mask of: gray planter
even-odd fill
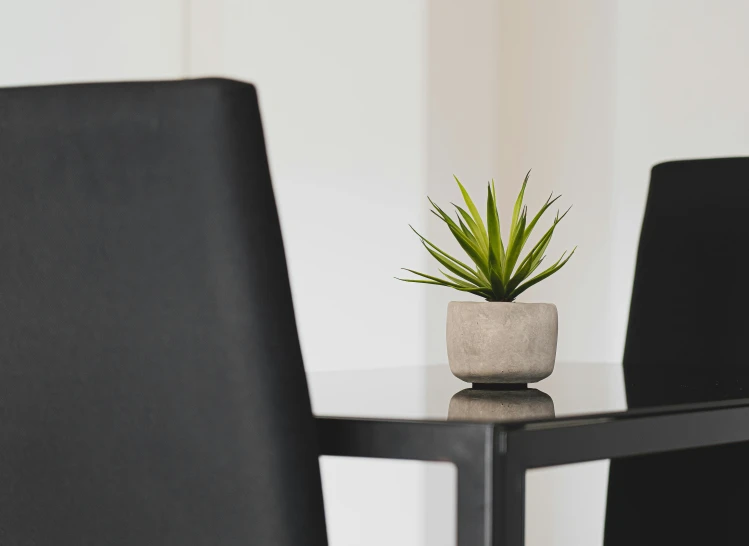
[[[552,304],[537,303],[468,302],[450,302],[448,306],[447,323],[447,342],[448,358],[452,374],[469,383],[530,383],[539,381],[549,376],[553,371],[556,354],[558,326],[557,308]]]
[[[498,390],[489,390],[467,389],[455,394],[450,401],[448,415],[448,420],[469,421],[483,421],[504,422],[518,420],[538,419],[555,417],[555,410],[552,398],[547,394],[536,389],[528,389],[504,391]]]

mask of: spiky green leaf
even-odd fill
[[[406,268],[402,269],[416,275],[422,277],[431,281],[443,284],[452,287],[457,287],[461,286],[449,281],[444,279],[420,272]],[[409,280],[407,279],[400,279],[403,280]]]
[[[477,288],[483,288],[480,284],[475,283],[464,280],[449,274],[444,271],[440,269],[440,273],[453,283],[463,287],[472,289]]]
[[[497,224],[496,237],[499,250],[499,261],[501,268],[499,269],[503,269],[506,256],[504,243],[502,239],[501,230],[501,224],[497,204],[495,183],[492,178],[489,190],[491,194],[491,208],[487,204],[487,215],[489,214],[489,210],[493,211],[492,213],[494,216]],[[489,236],[489,237],[491,241],[491,236]]]
[[[506,285],[512,276],[514,269],[523,247],[523,236],[525,228],[527,213],[527,208],[524,208],[519,218],[514,234],[508,244],[504,271],[503,272],[503,279]]]
[[[463,219],[481,248],[486,252],[488,252],[488,238],[485,229],[479,227],[471,215],[463,208],[453,203],[453,205]]]
[[[533,247],[524,260],[520,263],[519,269],[523,267],[526,263],[526,261],[531,262],[531,267],[534,267],[542,257],[551,240],[555,228],[560,219],[558,217],[552,225]]]
[[[501,276],[497,270],[493,269],[490,272],[490,278],[492,294],[492,301],[503,301],[506,295],[506,290]]]
[[[429,253],[443,266],[454,274],[459,276],[465,280],[477,285],[482,285],[481,281],[474,272],[458,265],[449,256],[447,257],[443,256],[430,248],[425,242],[422,242]]]
[[[465,224],[460,216],[458,216],[458,222],[461,229],[464,235],[478,247],[480,248],[480,244],[478,240],[477,240],[475,236],[466,224]]]
[[[478,288],[474,289],[464,288],[457,288],[457,290],[468,292],[473,294],[484,298],[490,301],[494,301],[493,296],[491,289],[487,288]]]
[[[516,289],[512,295],[513,299],[516,298],[526,290],[541,281],[547,278],[561,269],[569,260],[575,252],[577,247],[575,247],[571,253],[562,261],[566,253],[553,265],[531,279],[522,284]]]
[[[438,285],[472,293],[491,301],[512,301],[527,289],[553,274],[566,264],[574,253],[564,254],[553,265],[534,277],[532,276],[543,260],[556,226],[567,213],[569,209],[560,217],[558,213],[550,227],[521,261],[525,245],[541,217],[559,197],[550,196],[535,216],[528,222],[528,209],[523,204],[524,194],[529,177],[530,170],[524,181],[514,207],[507,245],[502,240],[495,185],[493,179],[488,188],[486,226],[462,183],[455,177],[463,195],[468,211],[455,204],[457,222],[430,199],[433,208],[432,212],[446,224],[455,238],[474,264],[475,268],[467,265],[430,242],[414,230],[426,249],[447,271],[439,270],[444,279],[407,269],[421,279],[399,279],[404,281]]]
[[[486,237],[486,228],[484,223],[478,210],[464,186],[454,174],[454,178],[458,185],[462,194],[465,203],[473,218],[473,219],[484,239],[483,243],[488,247],[488,240]]]
[[[465,270],[472,273],[476,274],[476,272],[469,266],[459,260],[455,258],[432,243],[424,237],[417,231],[411,226],[409,226],[420,239],[423,244],[428,245],[432,249],[438,253],[444,258],[454,263],[455,266],[460,267]]]
[[[489,244],[488,253],[489,271],[494,272],[501,282],[505,259],[503,246],[501,238],[499,221],[497,208],[492,186],[487,189],[487,219]],[[489,279],[493,286],[496,282],[492,280],[492,276],[490,273]]]
[[[561,195],[552,199],[549,197],[544,205],[534,217],[525,230],[523,243],[524,245],[528,238],[531,234],[536,225],[539,220],[549,207],[561,197]]]
[[[468,240],[462,232],[450,226],[450,231],[457,240],[461,247],[476,265],[479,271],[481,271],[488,279],[489,275],[489,269],[488,260],[484,257],[479,249]]]
[[[512,240],[512,233],[516,228],[523,205],[524,194],[531,171],[529,170],[525,178],[522,186],[517,198],[514,206],[512,219],[511,224],[511,233],[510,237]]]

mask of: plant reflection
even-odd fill
[[[521,420],[544,419],[555,417],[555,410],[553,400],[549,395],[539,390],[530,388],[505,390],[497,389],[484,390],[486,389],[469,388],[456,393],[450,401],[448,413],[448,420],[461,421],[479,421],[504,422]]]

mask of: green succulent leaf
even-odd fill
[[[503,301],[507,293],[501,276],[496,270],[492,269],[490,275],[491,288],[492,294],[492,299],[489,301]]]
[[[480,248],[480,243],[472,232],[458,215],[458,222],[461,229],[464,235],[472,242],[478,247]]]
[[[481,281],[478,277],[472,270],[468,270],[456,264],[454,260],[452,260],[448,257],[443,256],[434,251],[425,244],[427,243],[423,243],[425,247],[434,258],[444,267],[454,274],[462,278],[466,281],[470,282],[476,285],[482,285]]]
[[[440,269],[440,273],[453,283],[466,288],[472,288],[470,289],[480,288],[480,283],[476,283],[467,281],[451,275],[441,270]]]
[[[398,279],[407,282],[436,285],[474,294],[489,301],[513,301],[526,290],[557,272],[570,260],[576,248],[569,255],[565,252],[553,265],[532,277],[543,261],[556,227],[569,211],[555,217],[552,224],[521,260],[523,250],[532,232],[545,213],[559,198],[551,194],[539,211],[528,222],[528,208],[524,204],[524,196],[530,174],[529,170],[524,180],[514,206],[506,246],[502,238],[494,180],[487,186],[486,225],[474,203],[462,183],[455,177],[468,210],[455,204],[457,222],[429,198],[433,214],[445,223],[460,246],[474,264],[475,268],[457,259],[432,243],[412,228],[428,252],[445,270],[439,269],[441,277],[406,269],[420,279]]]
[[[486,261],[486,255],[483,251],[476,243],[466,236],[461,227],[453,221],[451,217],[446,213],[430,199],[429,200],[435,210],[432,211],[435,215],[448,225],[448,227],[456,238],[461,246],[476,264],[480,269]],[[466,250],[466,243],[471,248]],[[478,259],[473,259],[475,254]],[[488,274],[488,269],[484,272]]]
[[[484,298],[489,301],[493,301],[493,292],[488,288],[479,288],[475,289],[461,288],[456,288],[458,290],[471,293]]]
[[[495,216],[497,225],[496,236],[499,248],[500,263],[503,267],[506,256],[505,249],[501,234],[501,224],[499,216],[496,195],[495,183],[492,178],[490,187],[492,204],[491,207],[492,214]]]
[[[519,193],[514,206],[511,227],[512,230],[515,230],[518,223],[519,216],[523,205],[524,194],[531,171],[529,170],[524,180],[520,193]],[[512,239],[514,233],[511,231],[510,239]]]
[[[505,283],[509,282],[523,247],[524,240],[523,236],[525,229],[527,213],[527,209],[525,207],[521,213],[514,231],[514,235],[508,244],[505,266],[503,273],[503,279]]]
[[[403,268],[404,270],[433,282],[446,286],[455,287],[460,287],[460,286],[450,281],[443,279],[430,275],[413,270],[405,268]],[[417,281],[420,279],[410,279],[413,281]],[[407,279],[400,279],[403,280],[409,280]]]
[[[523,243],[525,243],[535,227],[535,226],[539,220],[549,207],[561,197],[561,195],[551,199],[552,195],[540,210],[534,217],[526,229],[524,235],[524,239]]]
[[[520,269],[524,266],[526,261],[535,262],[535,264],[531,262],[531,267],[537,264],[543,256],[550,242],[557,224],[561,221],[557,217],[552,225],[531,250],[519,267]]]
[[[476,223],[472,216],[460,206],[453,204],[457,211],[465,222],[468,228],[484,252],[488,252],[488,242],[487,235],[484,228],[480,228]]]
[[[479,270],[488,278],[489,276],[489,266],[488,261],[482,253],[472,242],[468,240],[462,232],[450,226],[450,230],[453,235],[466,253],[476,265]]]
[[[500,224],[493,185],[487,189],[487,217],[489,246],[488,253],[489,269],[495,271],[501,278],[505,262],[505,251],[501,237]]]
[[[519,296],[523,292],[534,285],[550,276],[561,269],[569,260],[575,252],[577,247],[575,247],[571,253],[562,261],[566,253],[566,251],[558,261],[553,265],[528,281],[520,285],[515,291],[513,295],[515,297]]]
[[[486,237],[486,228],[477,208],[463,185],[455,175],[453,176],[459,187],[465,203],[473,218],[473,219],[484,239],[483,243],[488,247],[488,240]]]
[[[443,286],[458,289],[461,287],[453,287],[450,283],[434,281],[419,279],[409,279],[397,277],[393,277],[397,280],[405,282],[424,284]]]
[[[455,258],[450,255],[429,241],[415,230],[412,226],[409,226],[420,239],[422,243],[426,245],[435,251],[440,254],[445,258],[453,262],[458,266],[470,272],[474,272],[469,266]]]

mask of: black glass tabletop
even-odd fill
[[[314,414],[320,416],[479,421],[493,421],[498,422],[539,419],[621,411],[627,410],[623,376],[621,366],[615,364],[593,363],[559,363],[550,377],[538,383],[518,388],[479,389],[454,377],[446,365],[389,367],[368,370],[312,372],[308,376]]]
[[[448,365],[386,367],[378,369],[312,372],[308,374],[313,411],[317,416],[338,417],[508,423],[553,421],[580,416],[605,416],[625,418],[648,410],[698,408],[717,402],[748,400],[742,387],[727,379],[727,386],[711,383],[712,392],[700,385],[701,397],[694,396],[695,387],[686,380],[678,381],[663,391],[663,398],[654,397],[628,409],[624,377],[621,365],[610,363],[581,363],[563,362],[557,364],[553,374],[542,382],[514,388],[499,387],[495,389],[475,388],[452,375]],[[659,392],[650,385],[648,392]]]

